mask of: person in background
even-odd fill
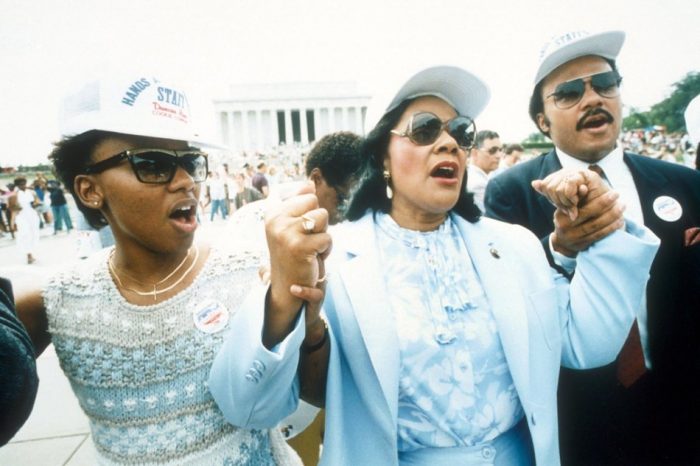
[[[35,210],[39,213],[40,219],[40,229],[44,227],[44,224],[51,224],[53,221],[49,204],[49,199],[46,195],[48,191],[48,181],[42,172],[37,172],[34,180],[32,183],[32,187],[36,194],[40,202],[35,206]]]
[[[39,380],[37,374],[33,345],[24,327],[17,317],[15,309],[11,283],[6,278],[0,278],[0,447],[6,444],[16,433],[28,418],[32,410],[37,393]]]
[[[504,151],[503,166],[508,169],[521,161],[524,154],[524,148],[519,144],[510,144],[505,147]]]
[[[530,102],[530,116],[541,132],[553,141],[555,148],[547,154],[517,165],[491,180],[486,190],[486,216],[525,226],[540,238],[553,263],[570,274],[572,261],[590,248],[600,219],[599,214],[579,215],[576,220],[554,217],[555,209],[532,190],[532,182],[559,170],[596,171],[626,205],[625,219],[644,225],[660,238],[661,246],[652,266],[646,292],[636,309],[637,320],[628,330],[628,339],[613,362],[602,367],[583,371],[563,368],[559,388],[560,431],[563,463],[569,465],[614,464],[694,464],[700,459],[700,409],[694,384],[688,382],[688,374],[700,373],[700,314],[696,305],[700,279],[700,247],[700,173],[683,166],[625,152],[618,143],[623,116],[620,87],[622,79],[616,61],[626,35],[621,31],[610,31],[593,34],[583,31],[574,31],[553,37],[542,50]]]
[[[17,247],[21,254],[25,255],[28,264],[33,264],[36,260],[34,255],[38,246],[40,233],[40,214],[34,209],[41,203],[35,191],[27,188],[27,180],[23,177],[17,177],[14,181],[15,189],[13,193],[9,198],[8,203],[9,209],[12,215],[10,226],[16,233]]]
[[[246,187],[252,187],[251,182],[252,178],[255,173],[255,169],[250,163],[246,162],[242,165],[242,169],[245,176],[245,179]]]
[[[520,162],[523,157],[524,151],[523,147],[519,144],[510,144],[505,146],[504,151],[504,157],[502,158],[498,169],[497,169],[491,173],[490,178],[493,178],[507,169]]]
[[[361,165],[360,149],[363,138],[345,130],[326,135],[316,142],[305,160],[305,172],[308,180],[313,182],[319,206],[328,212],[328,226],[336,225],[343,220],[349,194],[357,182]],[[323,440],[325,416],[323,411],[319,412],[311,406],[304,406],[297,410],[297,415],[284,420],[281,425],[293,429],[305,424],[311,419],[314,420],[300,433],[287,441],[299,453],[305,465],[309,466],[318,464],[320,449]]]
[[[267,168],[267,164],[264,162],[259,162],[257,166],[257,170],[251,179],[251,186],[259,191],[263,196],[263,198],[267,198],[269,195],[269,183],[266,176]]]
[[[245,174],[242,172],[237,172],[234,176],[235,189],[234,196],[234,205],[236,210],[249,203],[254,202],[263,198],[262,194],[258,190],[246,186],[245,181]]]
[[[11,223],[9,205],[8,207],[9,198],[12,194],[14,187],[5,186],[0,184],[0,236],[2,236],[6,233],[9,233],[12,238],[14,238],[14,230],[10,227]]]
[[[488,130],[482,130],[477,133],[474,147],[471,149],[470,154],[469,164],[467,172],[467,191],[474,194],[474,199],[476,204],[483,212],[484,208],[484,193],[492,172],[498,169],[501,158],[503,154],[503,148],[498,133]]]
[[[325,135],[315,144],[306,159],[305,164],[306,177],[314,182],[316,195],[319,200],[319,204],[328,211],[330,226],[340,222],[351,191],[358,180],[359,171],[361,166],[360,149],[362,138],[352,132],[342,131]]]
[[[694,167],[696,170],[700,170],[700,95],[694,97],[685,109],[684,116],[687,132],[695,154]]]
[[[56,234],[63,229],[63,224],[65,224],[67,233],[70,233],[73,228],[73,226],[63,188],[59,181],[53,183],[49,183],[48,187],[50,195],[51,204],[54,220],[54,234]]]
[[[56,274],[44,285],[17,296],[17,312],[30,335],[38,355],[52,342],[62,368],[89,421],[98,464],[136,464],[300,466],[301,462],[276,429],[242,429],[229,425],[214,402],[206,384],[212,359],[232,326],[229,319],[257,279],[258,256],[228,251],[196,240],[198,196],[208,171],[208,155],[197,147],[204,147],[184,89],[163,78],[145,73],[108,76],[88,83],[63,101],[60,139],[50,156],[57,176],[68,188],[92,227],[111,226],[115,241],[114,247],[106,248]]]
[[[225,180],[223,179],[218,171],[208,172],[211,177],[207,183],[206,188],[206,196],[207,200],[206,205],[211,205],[210,210],[210,220],[212,223],[217,213],[220,213],[223,220],[226,220],[227,214],[226,201],[227,203],[226,192],[226,187]]]
[[[277,422],[297,405],[300,396],[327,409],[321,465],[504,465],[559,464],[555,389],[560,366],[589,367],[611,362],[623,342],[641,296],[659,241],[645,229],[622,221],[622,208],[597,174],[560,172],[536,184],[547,200],[565,208],[586,192],[582,208],[605,211],[608,221],[598,232],[602,238],[579,258],[572,283],[551,269],[535,235],[521,227],[483,218],[465,187],[466,154],[475,141],[474,120],[486,105],[490,94],[481,79],[459,67],[435,66],[414,73],[367,115],[376,115],[362,149],[363,174],[349,204],[347,219],[333,231],[333,250],[325,270],[331,240],[326,230],[329,216],[312,193],[293,197],[265,218],[271,262],[270,287],[255,290],[235,317],[236,325],[213,363],[208,387],[227,418],[236,425],[262,428]],[[324,319],[318,305],[325,285]]]

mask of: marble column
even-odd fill
[[[309,141],[308,136],[308,124],[306,114],[306,109],[302,107],[299,110],[300,117],[300,121],[301,143],[304,145],[308,144]]]
[[[361,106],[356,106],[354,107],[355,111],[355,119],[357,131],[357,134],[362,135],[364,135],[364,130],[362,118],[362,110]]]
[[[248,151],[250,148],[249,132],[249,128],[248,111],[244,109],[241,113],[242,115],[242,145],[244,150]]]
[[[342,124],[341,129],[344,130],[348,130],[349,128],[348,107],[343,105],[342,110]]]
[[[292,124],[291,113],[291,109],[288,108],[284,110],[285,122],[285,137],[287,146],[294,144],[293,135]]]

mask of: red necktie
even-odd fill
[[[624,387],[628,388],[638,380],[646,371],[646,370],[637,321],[635,320],[625,343],[617,359],[617,378]]]
[[[599,165],[596,164],[592,164],[588,166],[588,169],[598,174],[602,179],[608,186],[611,186],[609,181],[606,176],[604,171],[603,170]]]

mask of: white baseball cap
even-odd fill
[[[586,31],[573,31],[555,36],[545,43],[540,52],[539,63],[533,84],[536,85],[549,74],[560,66],[570,61],[583,56],[594,55],[615,61],[625,40],[625,33],[621,31],[611,31],[592,34]]]
[[[485,108],[490,98],[490,92],[485,82],[470,72],[456,66],[443,66],[430,66],[412,74],[404,81],[397,92],[392,91],[395,87],[373,97],[372,102],[366,116],[365,123],[365,134],[369,133],[385,114],[399,106],[403,101],[423,96],[435,96],[444,100],[454,108],[459,115],[467,116],[474,120]]]
[[[689,136],[695,148],[700,144],[700,94],[689,102],[684,114],[686,127]]]
[[[203,140],[195,124],[187,95],[181,87],[148,74],[137,74],[123,75],[111,74],[107,76],[87,82],[75,92],[64,97],[59,113],[59,129],[62,137],[71,137],[93,130],[99,130],[131,135],[186,141],[201,146],[222,147],[212,141]]]

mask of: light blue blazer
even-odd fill
[[[560,365],[585,369],[611,363],[623,345],[645,291],[649,269],[660,242],[650,231],[628,222],[627,231],[617,231],[578,255],[576,273],[571,283],[550,269],[539,240],[525,228],[488,219],[472,223],[454,216],[493,311],[512,377],[523,407],[532,438],[537,464],[549,466],[559,464],[556,390]],[[331,330],[331,351],[326,394],[326,421],[322,465],[397,465],[397,422],[400,358],[396,324],[391,312],[378,257],[375,227],[371,213],[359,220],[345,225],[333,233],[334,244],[331,274],[323,307]],[[305,332],[302,315],[289,337],[270,352],[261,343],[265,290],[253,291],[233,320],[231,333],[214,362],[209,382],[212,394],[230,423],[246,428],[270,428],[294,410],[298,403],[299,383],[296,374],[300,346]]]

